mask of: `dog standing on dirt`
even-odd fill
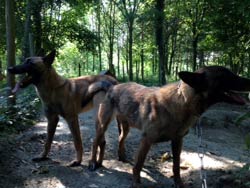
[[[76,160],[71,163],[70,166],[76,166],[81,164],[83,152],[83,148],[78,119],[78,114],[94,108],[97,113],[99,106],[99,104],[104,97],[107,90],[112,86],[118,83],[113,77],[106,75],[86,76],[70,79],[66,79],[58,75],[52,66],[56,53],[55,49],[45,57],[28,57],[23,64],[8,68],[8,72],[15,74],[25,74],[24,78],[19,82],[13,90],[14,93],[20,88],[24,88],[30,84],[34,85],[43,105],[46,116],[48,120],[47,133],[47,138],[44,146],[44,150],[41,155],[33,160],[38,162],[47,159],[47,156],[50,150],[53,139],[59,119],[59,115],[63,117],[67,122],[73,137],[75,149],[76,149],[77,156]]]
[[[93,144],[92,155],[89,165],[90,170],[94,170],[102,165],[105,141],[105,132],[111,119],[115,114],[119,118],[122,130],[122,136],[120,145],[123,150],[118,154],[124,157],[124,139],[127,135],[129,130],[129,126],[137,128],[142,131],[142,136],[139,148],[133,169],[133,182],[132,187],[140,187],[140,174],[147,154],[152,144],[159,142],[171,141],[173,160],[173,168],[175,187],[185,187],[180,176],[180,156],[182,148],[183,137],[187,134],[190,127],[194,125],[199,116],[210,106],[218,102],[223,102],[239,104],[244,104],[245,102],[235,91],[239,92],[246,91],[250,91],[250,79],[240,77],[223,67],[219,66],[203,67],[194,73],[188,72],[180,72],[179,75],[182,81],[164,86],[159,88],[155,87],[147,87],[134,83],[127,83],[116,85],[108,91],[104,100],[100,105],[98,115],[99,125],[97,131],[96,137]],[[99,146],[101,150],[97,158],[97,149]]]

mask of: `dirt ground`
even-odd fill
[[[10,138],[0,145],[0,188],[80,188],[84,187],[89,188],[126,188],[130,187],[131,183],[133,160],[137,150],[140,138],[140,132],[132,128],[126,141],[127,155],[129,163],[122,163],[117,160],[118,137],[118,131],[115,121],[110,125],[106,135],[107,144],[104,163],[103,167],[94,172],[88,171],[88,161],[90,158],[91,147],[95,134],[95,130],[92,115],[92,111],[80,115],[80,122],[83,139],[84,151],[82,166],[71,168],[66,165],[75,158],[75,152],[71,136],[68,127],[62,119],[59,123],[50,154],[50,160],[38,163],[32,162],[32,158],[38,155],[42,150],[46,133],[46,119],[42,118],[36,125],[23,133]],[[217,105],[205,113],[202,117],[202,141],[204,149],[204,172],[207,176],[206,179],[208,187],[219,188],[250,187],[250,169],[246,169],[246,173],[242,173],[242,168],[245,164],[250,163],[250,153],[246,149],[244,141],[245,134],[249,131],[250,121],[243,121],[239,127],[233,124],[239,115],[249,110],[246,106],[242,107],[225,105]],[[170,143],[161,143],[153,146],[148,155],[141,175],[143,188],[169,188],[173,187],[172,170],[172,161],[169,155],[171,156]],[[182,161],[181,166],[181,174],[185,183],[186,187],[196,188],[201,187],[200,178],[200,172],[201,161],[198,152],[199,140],[194,127],[184,139],[184,145],[181,157]]]

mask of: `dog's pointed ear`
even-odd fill
[[[46,65],[51,65],[53,62],[55,58],[56,52],[56,50],[52,50],[49,54],[44,57],[43,58],[44,63],[48,64]]]
[[[205,77],[205,73],[194,73],[192,72],[182,71],[178,73],[179,76],[182,81],[183,81],[191,87],[195,89],[197,91],[204,91],[207,87],[207,83]]]

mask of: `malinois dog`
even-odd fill
[[[83,148],[78,119],[78,114],[89,110],[94,107],[95,111],[99,108],[99,104],[103,99],[108,88],[118,83],[117,80],[110,76],[106,75],[85,76],[71,79],[66,79],[57,74],[52,65],[56,54],[56,50],[54,50],[45,57],[28,57],[23,64],[8,68],[8,72],[15,74],[25,74],[24,78],[16,84],[16,86],[13,90],[14,93],[20,88],[24,88],[31,84],[35,86],[38,95],[41,99],[46,116],[48,120],[47,133],[47,138],[44,146],[44,150],[39,157],[32,159],[35,161],[41,161],[47,159],[47,156],[50,150],[54,135],[59,119],[59,115],[63,117],[68,124],[72,134],[77,155],[76,160],[71,163],[70,166],[79,166],[82,160]]]
[[[239,92],[250,91],[250,79],[245,78],[238,76],[226,68],[219,66],[212,66],[202,68],[195,72],[179,72],[180,82],[166,85],[162,87],[147,87],[134,83],[126,83],[116,85],[109,90],[100,105],[98,115],[98,130],[93,144],[92,155],[89,165],[90,170],[94,170],[101,166],[103,159],[105,138],[105,132],[109,123],[114,115],[118,116],[121,124],[123,138],[120,139],[123,150],[120,154],[124,156],[124,140],[127,135],[129,130],[129,126],[137,128],[142,131],[140,144],[133,169],[133,182],[132,187],[140,187],[140,174],[147,154],[152,144],[159,142],[171,141],[172,152],[173,156],[173,168],[175,187],[185,187],[180,176],[180,156],[182,148],[183,137],[187,134],[189,129],[196,121],[203,112],[210,106],[216,103],[221,102],[240,104],[245,104],[245,100],[237,94]],[[97,161],[97,149],[98,145],[101,149]]]

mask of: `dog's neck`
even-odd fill
[[[181,81],[180,82],[178,86],[178,91],[177,93],[178,95],[183,97],[184,103],[182,103],[190,107],[193,113],[194,111],[196,116],[200,116],[204,111],[205,106],[204,105],[204,97],[202,93],[198,93],[191,87],[185,83]]]
[[[44,77],[43,75],[41,79],[42,81],[38,84],[36,85],[36,89],[37,88],[39,92],[44,91],[44,88],[48,88],[53,89],[53,90],[61,87],[67,83],[68,79],[64,78],[57,73],[53,67],[51,67],[49,71],[45,74],[44,73]]]

